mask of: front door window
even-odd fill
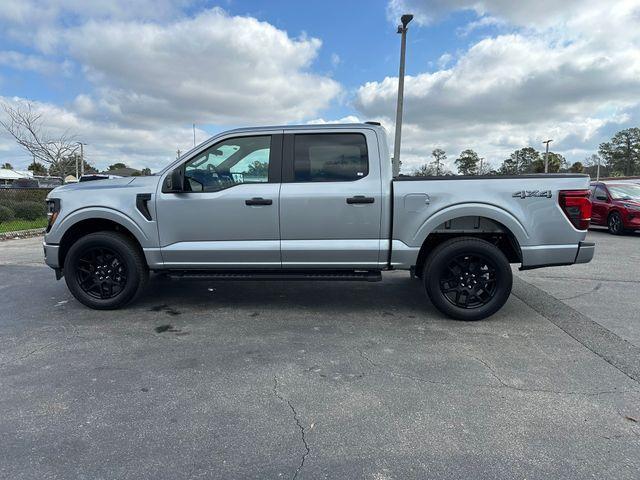
[[[195,192],[213,192],[225,189],[235,185],[247,183],[266,183],[269,179],[269,162],[271,143],[271,136],[244,137],[240,137],[224,140],[214,145],[192,159],[185,164],[185,190]]]

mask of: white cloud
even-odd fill
[[[438,68],[443,69],[447,67],[452,61],[453,60],[453,56],[449,53],[443,53],[439,58],[437,64]]]
[[[37,55],[30,55],[15,51],[0,51],[0,65],[9,67],[16,70],[27,71],[33,71],[42,74],[51,75],[59,73],[66,76],[70,75],[71,69],[71,65],[69,61],[56,62]]]
[[[357,123],[361,123],[361,120],[357,116],[353,115],[349,115],[336,120],[330,119],[331,120],[326,120],[322,118],[318,118],[310,120],[305,123],[310,124],[321,124],[319,125],[328,124],[334,124]]]
[[[392,0],[388,6],[394,15],[413,8],[419,22],[430,23],[455,10],[474,10],[480,19],[493,18],[510,23],[513,33],[503,34],[477,41],[465,52],[458,52],[456,63],[441,62],[438,70],[407,77],[405,83],[405,119],[406,131],[403,135],[403,156],[414,161],[427,157],[434,145],[446,145],[452,158],[465,148],[474,148],[495,162],[503,159],[512,150],[529,144],[540,149],[539,141],[552,136],[557,150],[576,160],[585,152],[595,150],[603,135],[614,127],[624,128],[626,122],[639,120],[637,115],[640,102],[640,30],[636,28],[640,18],[639,1],[617,0],[613,2],[557,2],[457,1],[449,2],[406,0]],[[396,99],[397,77],[365,83],[358,91],[355,104],[361,115],[392,118]]]
[[[416,23],[424,25],[434,23],[453,11],[473,11],[480,17],[491,15],[518,26],[533,26],[545,28],[567,19],[598,4],[603,5],[607,3],[600,0],[390,0],[388,6],[388,14],[394,21],[405,13],[414,13]]]
[[[122,122],[169,121],[225,124],[282,122],[302,119],[314,115],[326,106],[340,91],[340,85],[332,79],[310,73],[308,69],[321,46],[320,40],[313,38],[292,39],[283,31],[253,18],[228,16],[224,11],[215,8],[193,17],[167,24],[128,22],[89,22],[64,34],[63,38],[72,57],[82,64],[88,77],[98,88],[96,103],[104,105],[102,112]]]

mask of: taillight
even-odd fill
[[[577,230],[584,230],[588,229],[591,218],[592,205],[590,199],[590,190],[561,190],[558,197],[560,206],[567,217]]]
[[[46,230],[47,234],[55,222],[57,218],[60,211],[60,199],[50,199],[46,201],[47,206],[47,210],[48,224]]]

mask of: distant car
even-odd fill
[[[85,174],[80,177],[79,182],[83,182],[99,180],[105,180],[117,178],[121,178],[122,177],[116,175],[102,174]]]
[[[591,224],[595,225],[607,226],[610,233],[617,235],[621,235],[627,231],[640,230],[640,184],[626,183],[609,181],[591,182],[592,215]]]

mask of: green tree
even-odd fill
[[[409,176],[419,177],[434,176],[436,173],[435,167],[431,164],[426,163],[412,170]]]
[[[453,172],[447,168],[441,165],[437,168],[435,160],[434,162],[426,163],[418,167],[414,168],[408,176],[420,177],[439,176],[446,176],[453,175]]]
[[[618,132],[612,137],[611,141],[600,144],[599,149],[599,154],[604,160],[612,175],[617,176],[622,175],[629,176],[640,173],[640,128],[630,128]]]
[[[582,162],[576,161],[569,167],[569,171],[572,173],[582,173],[584,169]]]
[[[259,162],[261,161],[257,160],[248,166],[247,175],[253,177],[268,177],[268,163],[264,162]]]
[[[84,160],[84,172],[85,174],[96,173],[98,172],[97,168],[93,165]]]
[[[444,166],[443,164],[447,157],[445,151],[439,148],[437,148],[432,151],[432,155],[433,159],[432,163],[435,167],[436,176],[443,174]]]
[[[457,167],[459,174],[464,175],[477,175],[479,172],[479,167],[480,159],[478,155],[473,149],[467,149],[462,151],[459,157],[454,162]]]
[[[593,154],[586,157],[583,162],[583,172],[589,175],[594,179],[598,177],[598,164],[600,164],[600,177],[606,177],[610,175],[609,169],[607,165],[601,160],[600,156],[596,154]]]
[[[28,170],[33,172],[34,175],[39,176],[44,176],[48,174],[47,169],[44,164],[41,163],[34,160],[28,167]]]
[[[5,169],[13,170],[13,166],[9,163],[7,162],[3,164],[2,165],[0,168]]]
[[[504,175],[514,175],[531,173],[533,172],[534,164],[540,159],[540,153],[532,147],[526,147],[521,149],[520,149],[513,152],[508,159],[505,159],[499,169],[499,172]]]
[[[548,173],[558,173],[562,169],[566,168],[566,159],[562,155],[552,152],[548,152]],[[544,173],[545,169],[544,166],[545,162],[544,158],[546,153],[540,153],[538,158],[532,162],[531,167],[532,173]]]
[[[148,176],[152,175],[151,169],[147,167],[146,167],[141,170],[141,175],[144,176]]]
[[[126,168],[128,168],[126,164],[119,162],[109,166],[108,169],[110,171]]]

